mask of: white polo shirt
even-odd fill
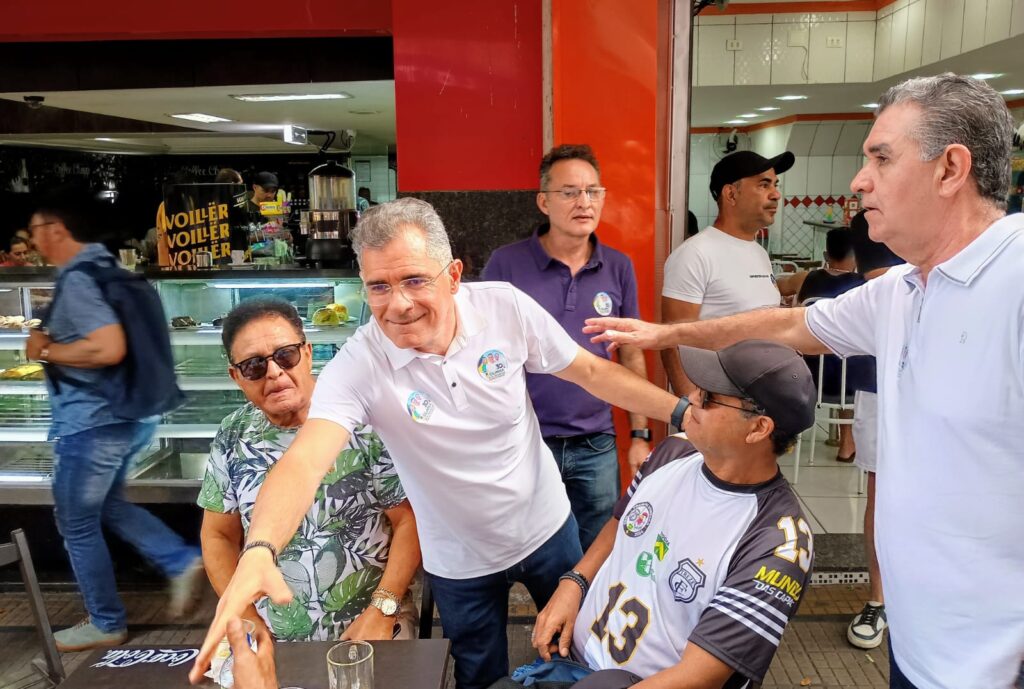
[[[663,296],[691,303],[701,304],[699,320],[722,317],[759,308],[780,306],[781,297],[774,278],[770,258],[764,249],[755,241],[740,239],[710,226],[677,247],[665,262],[664,273]]]
[[[542,437],[526,387],[525,373],[555,373],[571,365],[580,348],[552,317],[527,295],[505,282],[464,283],[454,297],[460,325],[446,357],[396,347],[374,320],[360,328],[325,368],[316,385],[309,417],[329,420],[351,431],[360,424],[371,424],[389,450],[416,515],[425,569],[434,575],[464,580],[504,570],[525,558],[557,532],[569,515],[570,507],[558,468]]]
[[[901,266],[835,299],[816,302],[805,314],[810,332],[839,355],[872,354],[878,358],[879,435],[875,533],[893,649],[900,668],[919,689],[958,689],[1012,686],[1024,658],[1024,215],[1016,214],[999,220],[960,253],[931,271],[925,288],[916,266]]]

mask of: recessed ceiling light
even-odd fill
[[[745,113],[747,114],[742,114],[737,117],[741,118],[755,118],[760,116],[755,113]]]
[[[756,110],[763,112],[775,111],[780,110],[780,108],[775,106],[768,106],[764,107],[756,108]]]
[[[201,113],[182,113],[180,114],[171,114],[170,117],[187,120],[205,123],[230,122],[233,120],[212,115]]]
[[[304,94],[254,94],[232,95],[230,97],[237,100],[248,102],[271,102],[294,101],[331,100],[344,99],[348,99],[352,98],[351,94],[341,92],[336,93]]]
[[[1001,73],[987,73],[984,72],[980,73],[976,73],[971,75],[972,78],[980,80],[985,80],[998,78],[1004,75]]]
[[[1019,95],[1024,94],[1024,89],[1016,88],[1012,89],[1001,91],[1001,95]]]
[[[879,107],[879,103],[866,103],[861,105],[861,107],[871,109],[875,109]]]
[[[776,97],[776,100],[784,101],[788,101],[803,100],[807,99],[808,97],[804,95],[783,95],[785,96]]]
[[[116,141],[112,138],[102,137],[97,137],[93,140],[98,141],[107,142],[111,142]]]
[[[725,124],[733,125],[738,124],[747,124],[747,120],[738,119],[735,119],[731,120],[725,121]]]

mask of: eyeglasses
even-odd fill
[[[545,193],[554,194],[557,199],[568,202],[572,202],[577,200],[581,194],[586,193],[589,199],[593,202],[601,201],[604,197],[607,189],[602,187],[589,187],[585,189],[570,187],[554,190],[543,190]]]
[[[745,412],[760,415],[764,414],[763,410],[755,404],[753,408],[729,404],[718,401],[711,398],[713,393],[704,390],[702,391],[700,408],[706,409],[709,404],[715,404],[721,406],[739,410]]]
[[[419,277],[408,278],[399,282],[397,287],[407,299],[412,300],[423,298],[428,291],[447,270],[452,265],[453,261],[449,261],[441,271],[434,277],[430,279]],[[371,306],[383,305],[392,298],[393,288],[389,283],[374,283],[368,285],[364,285],[363,290],[364,297]]]
[[[268,369],[268,362],[272,359],[282,370],[289,370],[296,366],[301,360],[302,348],[305,344],[304,339],[302,342],[281,347],[276,350],[269,356],[257,356],[246,359],[240,362],[231,364],[246,379],[252,381],[260,380],[266,376]]]

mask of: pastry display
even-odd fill
[[[313,315],[312,321],[314,326],[337,326],[342,324],[343,320],[337,311],[329,307],[324,307],[317,310]]]
[[[349,314],[347,306],[343,304],[337,303],[333,303],[325,307],[332,309],[338,314],[340,319],[342,323],[346,322],[349,318]]]
[[[42,380],[44,376],[43,367],[41,363],[34,362],[10,368],[0,372],[0,379],[5,380]]]
[[[38,327],[41,323],[41,319],[25,319],[24,316],[0,316],[0,329],[10,329],[33,328]]]
[[[171,319],[171,326],[174,328],[180,328],[197,327],[198,323],[190,316],[178,316]]]

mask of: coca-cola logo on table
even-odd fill
[[[107,651],[101,659],[90,667],[97,668],[109,667],[114,668],[123,668],[143,664],[162,664],[168,667],[177,667],[190,662],[197,657],[199,649],[141,649],[137,650],[113,649]]]

